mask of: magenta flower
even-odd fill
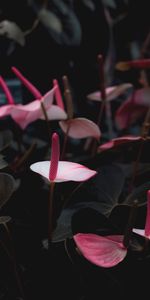
[[[148,87],[146,88],[142,88],[137,90],[125,101],[123,103],[118,109],[116,112],[115,117],[115,122],[119,129],[123,129],[127,128],[131,125],[133,124],[141,117],[146,113],[147,109],[149,106],[150,92],[150,88]]]
[[[109,149],[114,148],[121,145],[129,143],[136,141],[139,141],[144,139],[143,137],[139,136],[123,136],[121,137],[115,138],[103,144],[98,147],[98,152],[104,151]]]
[[[92,263],[98,266],[107,268],[115,266],[123,260],[127,254],[127,249],[123,244],[123,240],[124,236],[123,235],[119,235],[101,236],[94,234],[88,233],[90,234],[81,233],[77,233],[73,238],[79,250],[84,257]]]
[[[30,168],[33,171],[39,174],[44,177],[49,181],[56,182],[75,181],[79,182],[81,181],[85,181],[94,176],[98,173],[97,172],[86,167],[80,164],[66,161],[59,161],[59,148],[58,143],[59,145],[59,138],[58,136],[55,132],[52,137],[52,142],[53,140],[52,146],[52,150],[51,148],[52,153],[51,157],[51,161],[45,161],[37,162],[31,165]]]
[[[114,86],[107,87],[105,90],[106,96],[106,100],[109,101],[113,100],[120,96],[122,94],[127,90],[132,87],[132,84],[128,83],[123,83],[125,84],[122,84]],[[87,99],[95,101],[102,101],[102,96],[100,91],[97,91],[92,93],[87,96]]]
[[[146,216],[145,229],[139,229],[133,228],[133,232],[150,240],[150,190],[148,190],[147,193],[147,212]]]

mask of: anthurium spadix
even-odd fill
[[[92,170],[80,164],[72,162],[66,161],[59,161],[59,145],[58,147],[59,142],[59,138],[57,134],[58,133],[53,133],[52,138],[52,142],[51,153],[52,153],[50,161],[43,161],[37,162],[31,165],[30,168],[33,171],[39,174],[44,177],[51,182],[57,182],[74,181],[78,182],[83,181],[85,181],[96,175],[98,173],[94,170]]]
[[[147,210],[146,217],[145,228],[143,229],[139,229],[133,228],[133,232],[150,240],[150,190],[148,190],[147,193]]]
[[[32,94],[35,98],[37,100],[39,100],[39,106],[41,107],[41,105],[40,101],[43,102],[43,103],[46,113],[48,120],[63,120],[67,118],[67,115],[65,111],[64,110],[63,104],[60,99],[61,96],[60,93],[59,87],[57,82],[54,82],[53,87],[53,89],[52,89],[44,95],[42,95],[40,91],[26,78],[22,74],[16,67],[12,67],[12,70],[15,74],[21,81]],[[54,105],[53,103],[54,99],[54,95],[58,99],[59,96],[59,101],[60,102],[56,103],[60,105]],[[41,114],[39,118],[42,119],[46,119],[41,108],[41,110]],[[53,99],[51,99],[51,95],[50,94],[51,91],[53,91]],[[47,98],[46,99],[46,100],[43,99]]]
[[[115,99],[124,93],[129,89],[132,88],[133,85],[130,83],[124,83],[119,85],[106,87],[105,91],[106,95],[106,101],[111,101]],[[95,92],[88,94],[87,97],[88,100],[98,101],[102,101],[102,96],[100,91],[95,91]]]

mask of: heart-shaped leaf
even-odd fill
[[[69,206],[62,210],[61,214],[57,220],[57,225],[53,233],[52,241],[55,242],[61,241],[67,238],[72,237],[72,217],[78,212],[84,209],[91,209],[91,215],[93,210],[107,217],[115,206],[118,205],[118,200],[123,188],[126,175],[122,167],[116,164],[111,164],[113,165],[101,166],[99,173],[89,182],[83,186],[76,192],[72,198]]]

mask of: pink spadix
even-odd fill
[[[59,159],[60,153],[60,151],[59,138],[57,133],[55,133],[52,135],[52,139],[51,154],[51,164],[49,172],[49,179],[50,181],[54,181],[56,177],[57,173]]]

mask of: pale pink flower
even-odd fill
[[[131,83],[125,83],[118,85],[114,86],[106,87],[105,91],[106,95],[106,101],[111,101],[115,99],[120,96],[120,95],[124,93],[130,88],[133,86]],[[97,92],[89,93],[91,94],[87,95],[87,99],[95,101],[102,101],[101,92],[99,91],[95,91]]]
[[[101,136],[101,132],[97,124],[90,120],[85,118],[73,118],[75,119],[70,119],[63,121],[59,121],[59,124],[63,132],[68,134],[69,137],[74,138],[82,138],[93,137],[98,140],[99,140],[100,136]],[[68,129],[69,127],[69,131]]]
[[[74,181],[80,182],[81,181],[85,181],[92,177],[96,175],[98,173],[94,170],[92,170],[80,164],[72,162],[64,161],[59,161],[59,145],[58,147],[59,140],[58,136],[55,132],[52,137],[52,142],[53,140],[52,146],[52,150],[51,161],[43,161],[37,162],[31,165],[30,168],[33,171],[39,174],[45,178],[49,181],[57,182]],[[55,169],[54,173],[51,170],[51,168]],[[57,167],[57,172],[56,169],[56,165]],[[54,174],[55,173],[55,177],[52,173]]]

